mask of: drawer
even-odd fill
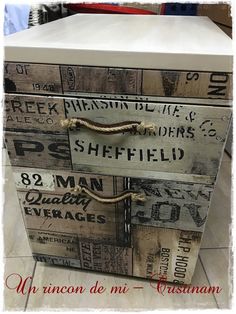
[[[49,253],[53,256],[63,256],[69,259],[75,259],[79,261],[77,234],[73,234],[59,233],[41,230],[35,229],[26,229],[29,240],[29,242],[32,252],[36,252],[39,254],[47,254]],[[80,267],[80,263],[76,264]]]
[[[213,185],[163,180],[158,180],[127,178],[86,174],[84,173],[47,170],[32,168],[14,167],[12,171],[27,228],[47,231],[60,232],[68,234],[76,234],[82,238],[96,239],[107,243],[127,244],[130,240],[130,225],[136,225],[203,232],[213,191]],[[74,197],[72,189],[79,185],[87,187],[88,192],[96,193],[100,198],[122,195],[131,191],[144,196],[144,200],[131,201],[130,196],[113,203],[105,204],[99,199],[93,199],[93,195],[84,194]]]
[[[5,62],[4,72],[5,84],[5,92],[9,93],[14,92],[39,94],[78,95],[82,93],[88,94],[92,93],[115,95],[128,95],[162,97],[182,97],[212,99],[232,99],[232,73],[219,72],[188,71],[184,70],[180,71],[171,70],[122,68],[116,67],[104,67],[73,65],[40,64],[34,63],[10,62]]]
[[[217,173],[222,152],[227,134],[231,113],[229,108],[205,106],[195,106],[176,104],[119,101],[92,99],[73,99],[65,98],[65,105],[66,114],[69,119],[77,118],[76,127],[69,129],[69,135],[71,154],[72,168],[77,171],[81,171],[135,177],[168,179],[170,174],[178,176],[178,180],[207,182],[214,181]],[[134,126],[133,131],[116,134],[112,132],[114,124],[119,128],[124,124],[131,125],[130,120],[139,124],[144,123],[148,129],[139,132]],[[103,130],[103,125],[110,131],[103,135],[96,129]],[[149,132],[148,125],[153,125],[157,128],[154,133]],[[89,123],[91,129],[83,127],[83,119]]]
[[[45,254],[37,253],[32,253],[33,257],[36,260],[34,261],[42,262],[54,265],[58,265],[62,266],[71,267],[80,268],[81,266],[80,260],[76,258],[74,259],[62,256],[49,255]]]
[[[220,159],[227,135],[231,114],[231,109],[227,107],[163,103],[159,102],[124,101],[100,99],[46,97],[19,95],[7,95],[5,121],[7,146],[13,166],[29,166],[52,169],[71,169],[75,171],[144,178],[179,180],[184,181],[209,183],[214,182],[219,167]],[[74,128],[62,128],[60,122],[66,119],[78,119]],[[148,128],[141,130],[136,128],[142,121]],[[151,132],[147,126],[155,125],[155,131]],[[119,135],[115,130],[125,126]],[[45,120],[45,116],[51,121],[49,126]],[[82,124],[89,121],[89,129]],[[104,126],[107,133],[103,134]],[[19,121],[18,114],[23,121]]]

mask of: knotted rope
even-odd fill
[[[132,191],[125,191],[119,195],[109,197],[101,196],[97,194],[85,186],[78,185],[74,188],[70,190],[76,194],[80,194],[84,193],[88,195],[93,199],[94,199],[99,202],[104,203],[110,204],[119,202],[128,198],[131,198],[132,201],[138,201],[145,202],[146,200],[146,198],[144,194]]]
[[[155,132],[156,127],[153,123],[149,123],[132,121],[127,121],[110,125],[97,123],[85,118],[72,118],[68,119],[62,120],[60,122],[62,127],[65,128],[74,128],[82,126],[94,131],[101,133],[119,133],[132,130],[135,130],[139,132],[149,131],[151,134]]]

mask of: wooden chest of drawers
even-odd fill
[[[194,270],[231,118],[232,82],[232,61],[231,40],[207,18],[193,17],[99,15],[76,15],[9,36],[5,44],[5,113],[4,118],[5,140],[12,166],[21,209],[34,258],[38,261],[110,273],[171,281],[172,282],[190,284]]]

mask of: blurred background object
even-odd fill
[[[122,4],[115,4],[89,3],[69,3],[63,5],[72,12],[79,13],[100,14],[131,14],[148,15],[152,15],[157,14],[151,10],[143,9],[131,6],[124,6],[122,2]]]
[[[43,10],[43,5],[37,4],[39,5],[32,5],[30,10],[28,24],[29,28],[33,27],[34,26],[42,24],[46,22]]]
[[[125,2],[121,4],[123,5],[123,6],[135,8],[139,9],[148,10],[153,12],[160,16],[161,13],[161,7],[164,5],[160,4],[152,3],[147,3],[131,2],[133,3],[127,2]]]
[[[64,8],[62,3],[60,2],[48,2],[50,3],[33,5],[32,4],[29,16],[29,27],[30,27],[42,24],[56,20],[61,18],[65,16],[67,16],[67,12]],[[63,13],[66,12],[66,14]]]
[[[176,15],[189,16],[193,16],[197,15],[197,10],[198,4],[184,3],[167,3],[162,5],[161,13],[165,15]]]
[[[4,10],[4,35],[9,35],[28,28],[28,22],[30,9],[30,5],[25,5],[21,4],[21,5],[6,4]]]

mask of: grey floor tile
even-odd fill
[[[212,294],[168,294],[166,290],[162,295],[151,286],[149,281],[95,273],[82,271],[74,269],[68,269],[63,267],[46,265],[38,262],[35,273],[33,285],[37,287],[50,286],[83,286],[87,290],[82,294],[46,294],[42,292],[35,295],[30,295],[28,303],[27,310],[42,310],[65,309],[79,309],[79,310],[91,308],[96,309],[120,309],[125,310],[144,309],[148,310],[166,308],[166,309],[197,308],[216,308],[216,303]],[[193,285],[199,286],[208,285],[208,282],[201,264],[198,260],[195,274],[193,280]],[[107,289],[102,295],[89,293],[89,288],[94,285],[97,281]],[[130,290],[125,294],[118,295],[109,293],[112,286],[126,286]],[[132,287],[142,286],[144,289],[136,289]]]
[[[231,213],[231,160],[228,155],[224,153],[223,159],[217,180],[217,182],[209,211],[209,214],[201,245],[201,248],[210,248],[229,247],[230,239]]]
[[[22,215],[16,192],[11,166],[4,166],[3,169],[5,173],[4,178],[5,178],[4,191],[4,207],[3,217],[4,247],[4,255],[7,257],[30,256],[32,255],[27,238]]]
[[[9,167],[10,163],[10,162],[8,154],[6,149],[4,147],[2,150],[2,164],[3,166],[8,165]]]
[[[5,265],[4,278],[4,310],[13,311],[13,310],[18,311],[23,311],[25,308],[28,296],[27,292],[30,285],[32,279],[27,279],[25,287],[22,293],[18,293],[14,288],[18,286],[20,282],[20,275],[23,280],[30,276],[32,277],[35,266],[35,262],[32,257],[17,257],[15,258],[5,258],[4,261]]]
[[[230,268],[229,249],[206,249],[200,251],[200,257],[202,262],[211,286],[219,286],[223,290],[218,294],[214,294],[218,305],[221,309],[230,307],[231,299],[230,294],[231,296],[231,279]]]

